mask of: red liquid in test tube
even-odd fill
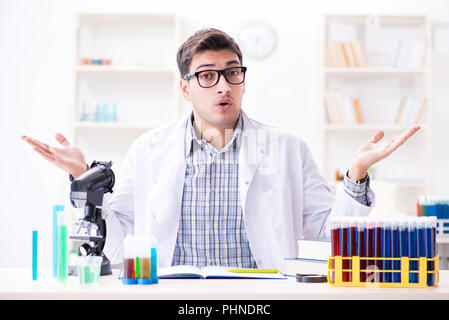
[[[341,255],[340,252],[340,222],[338,218],[334,218],[331,222],[331,254],[334,258],[332,261],[332,269],[336,270],[335,269],[335,257]],[[331,275],[332,281],[335,281],[335,272],[332,272]]]
[[[357,224],[353,216],[349,218],[348,233],[348,242],[349,240],[348,247],[348,253],[349,257],[352,257],[357,256],[357,230],[356,226]],[[349,277],[348,281],[352,282],[353,278],[353,273],[351,272],[347,272],[349,273]],[[352,269],[353,265],[352,264],[352,260],[349,260],[349,266],[348,264],[349,269]]]
[[[350,268],[350,262],[347,258],[346,260],[345,257],[349,257],[349,221],[347,217],[343,217],[341,221],[340,238],[340,251],[342,258],[343,256],[342,265],[342,270],[346,270]],[[346,282],[350,281],[350,276],[348,271],[343,271],[342,274],[342,282]]]
[[[365,248],[366,256],[369,257],[374,257],[375,248],[374,237],[374,220],[372,219],[368,219],[366,223],[366,231],[365,240],[366,238]],[[367,260],[366,265],[366,269],[369,270],[375,268],[375,260]],[[366,282],[373,282],[374,273],[367,270],[366,275]]]
[[[361,257],[362,258],[366,257],[365,244],[365,240],[366,224],[367,226],[366,220],[360,219],[357,223],[357,256]],[[367,264],[367,260],[361,259],[360,258],[360,269],[365,271]],[[366,272],[361,270],[360,274],[360,281],[365,283],[366,279]]]

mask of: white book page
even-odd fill
[[[179,266],[162,267],[158,268],[157,272],[159,277],[166,276],[193,276],[193,275],[197,276],[201,276],[203,274],[202,273],[201,269],[195,266],[189,265],[177,265]]]

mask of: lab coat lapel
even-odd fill
[[[186,168],[184,148],[186,124],[190,115],[182,118],[173,133],[168,139],[167,143],[165,145],[167,149],[163,154],[163,158],[159,158],[160,164],[160,172],[158,172],[159,179],[161,183],[161,192],[160,194],[163,198],[158,200],[166,203],[166,207],[169,212],[173,212],[179,219],[179,214],[181,209],[183,188]],[[162,183],[165,179],[166,183]]]
[[[180,217],[186,165],[184,153],[185,130],[188,117],[183,117],[178,123],[172,133],[168,136],[163,144],[163,149],[156,153],[159,155],[151,160],[152,166],[155,170],[151,176],[153,186],[150,190],[149,196],[151,200],[151,207],[149,219],[156,223],[148,223],[148,232],[155,235],[157,239],[166,239],[162,242],[158,242],[161,252],[161,263],[164,265],[170,265],[176,241],[178,222]]]
[[[257,170],[265,154],[265,140],[263,137],[264,133],[257,129],[252,122],[242,110],[243,124],[243,129],[241,139],[239,154],[239,182],[241,203],[244,217],[246,216],[246,210],[247,194]]]

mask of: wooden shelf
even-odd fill
[[[319,80],[320,84],[318,114],[319,137],[321,145],[318,164],[331,189],[342,190],[342,182],[335,182],[335,170],[349,169],[353,155],[357,147],[356,140],[381,130],[393,136],[419,124],[423,134],[421,139],[415,138],[396,154],[376,167],[375,173],[371,178],[371,186],[376,194],[377,204],[372,212],[401,212],[406,213],[415,211],[415,197],[428,192],[431,185],[431,114],[432,104],[431,83],[432,77],[431,26],[427,15],[390,14],[352,14],[325,14],[323,18],[320,55],[319,60]],[[331,42],[357,42],[361,44],[366,55],[367,67],[327,67],[326,44]],[[397,64],[411,67],[394,67],[397,61],[398,45],[404,39],[421,39],[425,45],[422,64]],[[426,103],[423,116],[419,118],[421,123],[394,123],[403,104],[409,108],[411,99],[425,99]],[[363,124],[354,123],[360,111],[364,120]],[[354,105],[350,99],[357,99],[359,110],[353,111]],[[409,116],[416,109],[407,109]],[[334,90],[332,94],[326,96],[327,90]],[[373,28],[373,33],[368,32],[368,28]],[[376,175],[381,180],[373,179]],[[413,117],[402,117],[407,120]]]
[[[109,122],[104,122],[84,121],[76,121],[74,124],[74,128],[81,129],[132,129],[145,130],[145,129],[149,130],[157,127],[157,126],[145,124],[131,123]]]
[[[148,74],[154,73],[158,74],[159,73],[175,74],[174,68],[155,67],[133,66],[124,66],[106,65],[102,66],[98,65],[81,65],[75,67],[75,71],[79,73],[150,73]]]
[[[424,74],[431,71],[429,68],[405,68],[383,67],[364,67],[366,68],[358,67],[325,67],[324,72],[328,74],[379,74],[383,75],[388,74],[395,74],[399,75],[410,74],[412,75],[417,74]]]
[[[80,147],[87,158],[112,160],[118,168],[123,164],[127,151],[134,140],[147,131],[163,126],[179,118],[181,113],[178,69],[175,60],[171,55],[175,54],[180,42],[180,17],[174,13],[140,12],[113,12],[106,8],[100,12],[76,12],[73,17],[71,27],[71,79],[70,139],[74,144]],[[109,115],[115,111],[118,118],[117,122],[80,121],[80,119],[93,119],[96,110]],[[80,65],[83,59],[111,59],[112,65]]]
[[[328,124],[324,125],[324,130],[327,131],[365,131],[380,130],[403,131],[408,129],[413,126],[420,125],[422,130],[426,130],[426,126],[422,124],[384,124],[380,123],[378,124]]]
[[[177,19],[176,14],[171,13],[138,12],[89,12],[85,11],[79,13],[81,22],[93,24],[112,24],[131,25],[135,24],[148,25],[154,24],[155,25],[161,25],[165,24],[174,25]]]

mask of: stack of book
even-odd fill
[[[423,98],[408,97],[402,99],[399,107],[397,115],[395,121],[396,124],[415,124],[421,122],[423,117],[425,107],[427,100]]]
[[[366,60],[365,56],[364,51],[360,42],[326,42],[326,59],[328,67],[366,67]]]
[[[396,53],[394,64],[394,68],[418,68],[423,66],[425,50],[425,45],[423,41],[417,40],[399,40],[398,47]]]
[[[359,100],[355,98],[349,97],[343,95],[340,90],[334,89],[329,89],[325,91],[325,103],[327,112],[328,120],[330,124],[363,124],[363,118],[360,106]]]
[[[298,250],[296,258],[285,258],[285,275],[290,276],[296,276],[296,273],[309,274],[320,274],[327,275],[328,265],[328,259],[331,254],[331,243],[329,238],[321,238],[317,239],[298,239]]]

